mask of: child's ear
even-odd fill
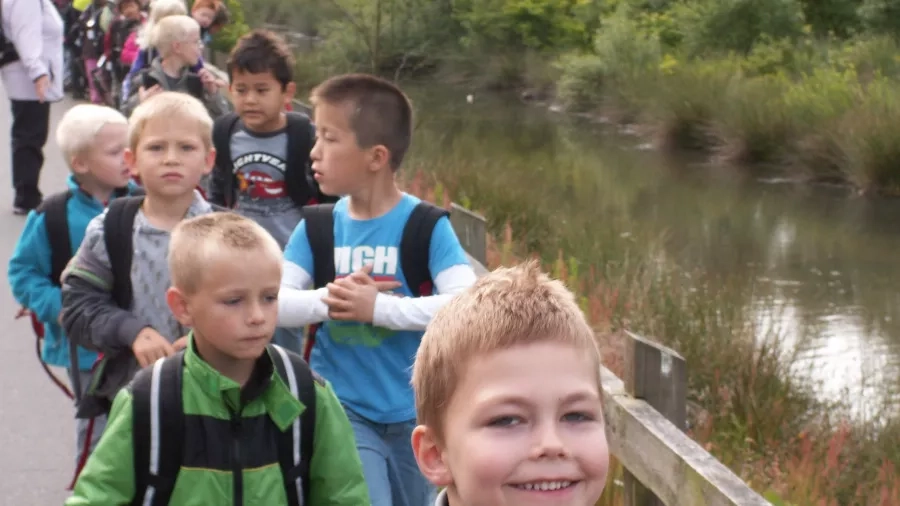
[[[412,436],[412,446],[415,458],[422,474],[433,484],[440,487],[445,487],[453,484],[452,474],[445,460],[445,457],[432,429],[423,425],[419,425],[414,430]]]
[[[373,172],[381,170],[385,167],[389,167],[390,163],[390,152],[386,146],[382,145],[377,145],[370,148],[371,163],[370,167]]]
[[[86,163],[81,155],[74,155],[70,160],[70,165],[74,174],[83,175],[89,171]]]
[[[139,175],[136,168],[136,156],[134,152],[131,148],[126,148],[124,152],[124,161],[130,172],[134,177]]]
[[[180,324],[189,327],[193,326],[189,305],[187,299],[181,291],[175,287],[170,287],[166,293],[166,301],[173,315]]]
[[[284,94],[286,99],[289,104],[294,97],[296,93],[296,83],[292,81],[287,83],[285,87]]]
[[[205,165],[204,175],[209,174],[212,170],[215,164],[216,156],[216,151],[215,147],[210,147],[206,156],[205,161],[206,167]]]

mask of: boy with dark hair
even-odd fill
[[[248,504],[264,506],[367,506],[370,502],[348,419],[328,384],[314,374],[300,357],[269,343],[276,325],[282,264],[282,249],[267,232],[251,220],[232,213],[213,213],[181,222],[172,232],[168,261],[172,284],[165,297],[169,308],[183,326],[193,328],[185,350],[140,372],[127,390],[122,390],[115,399],[108,430],[81,476],[67,505],[134,504],[156,506]]]
[[[409,374],[423,331],[436,311],[475,281],[475,275],[444,211],[398,189],[395,177],[412,140],[412,108],[406,95],[394,84],[370,75],[352,74],[332,78],[319,85],[312,94],[318,138],[311,153],[313,174],[325,194],[344,195],[336,204],[311,207],[304,210],[304,219],[293,233],[286,250],[285,277],[280,295],[279,324],[290,327],[324,322],[317,328],[310,365],[331,382],[351,421],[374,506],[421,506],[433,500],[434,489],[417,469],[409,441],[415,425],[415,408]]]
[[[302,217],[302,207],[309,204],[336,201],[321,193],[311,174],[309,154],[314,142],[315,130],[307,115],[297,112],[285,112],[285,105],[292,100],[296,87],[293,81],[293,57],[289,47],[282,39],[270,31],[256,30],[240,38],[232,51],[227,64],[231,97],[235,112],[216,119],[213,137],[217,155],[209,192],[210,202],[230,208],[260,224],[284,247]],[[299,330],[279,329],[274,342],[299,353],[301,336]]]

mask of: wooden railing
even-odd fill
[[[770,506],[772,505],[748,486],[735,474],[684,433],[686,421],[687,370],[685,360],[675,351],[632,333],[627,333],[624,381],[604,367],[601,371],[607,431],[611,452],[624,467],[625,506]],[[453,227],[479,276],[486,274],[486,218],[453,203],[450,217]]]

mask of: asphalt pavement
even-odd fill
[[[0,333],[0,506],[30,506],[61,505],[69,493],[65,490],[73,474],[75,449],[74,408],[70,401],[50,380],[40,366],[35,350],[35,338],[27,318],[14,319],[19,308],[12,296],[7,282],[0,292],[0,328],[7,329]],[[6,184],[0,186],[0,265],[5,276],[7,264],[25,220],[12,213],[13,190],[11,186],[9,133],[11,122],[10,106],[4,90],[0,87],[0,103],[5,107],[0,114],[0,166],[5,167]],[[45,195],[63,190],[68,172],[55,141],[55,127],[60,117],[77,102],[68,99],[52,105],[50,135],[44,151],[45,157],[40,186]],[[55,373],[61,378],[66,378],[63,369]]]

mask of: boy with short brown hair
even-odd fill
[[[279,325],[297,327],[320,322],[310,356],[310,365],[332,383],[351,420],[373,506],[421,506],[432,501],[436,491],[418,470],[409,443],[415,424],[415,405],[409,382],[412,361],[424,330],[435,311],[475,281],[475,275],[447,217],[447,211],[403,192],[397,185],[396,176],[412,140],[412,107],[407,96],[394,83],[362,73],[332,77],[317,87],[312,94],[317,140],[310,154],[313,173],[324,194],[344,196],[335,204],[304,208],[304,219],[292,234],[285,252],[285,277],[279,299]]]
[[[117,394],[107,432],[78,482],[68,505],[109,504],[179,505],[192,504],[254,504],[272,506],[324,505],[341,506],[367,506],[369,500],[350,424],[330,386],[314,374],[300,357],[270,343],[276,325],[282,266],[281,248],[268,232],[253,221],[233,213],[210,213],[181,222],[173,229],[168,258],[172,284],[166,295],[169,308],[181,324],[192,329],[186,349],[139,372],[131,386]]]
[[[599,350],[593,333],[571,292],[560,282],[549,278],[533,261],[516,267],[499,269],[487,275],[440,310],[427,329],[416,357],[412,378],[419,424],[411,440],[421,472],[435,485],[445,487],[435,506],[546,504],[558,506],[593,506],[605,487],[609,455],[602,412]]]

